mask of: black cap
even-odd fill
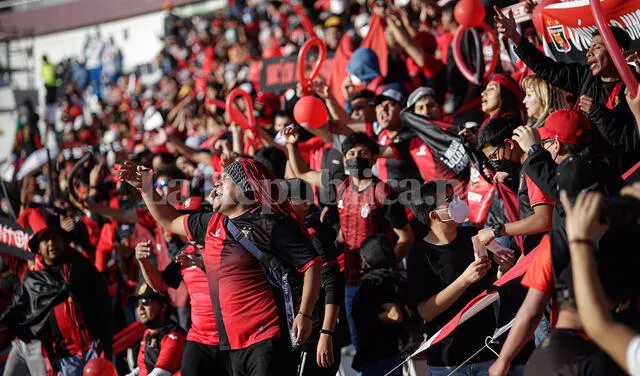
[[[56,235],[61,237],[62,239],[62,234],[57,231],[56,229],[49,227],[45,227],[45,228],[39,231],[32,236],[29,240],[28,245],[30,250],[35,253],[38,253],[39,249],[39,243],[41,238],[46,235],[51,234],[56,234]]]
[[[624,185],[624,181],[617,172],[619,170],[617,165],[609,158],[603,155],[574,155],[562,162],[556,169],[556,177],[559,189],[567,191],[570,201],[574,202],[578,195],[583,190],[589,190],[601,192],[606,196],[617,195]]]
[[[146,298],[147,299],[152,299],[157,301],[161,303],[169,303],[169,295],[165,292],[158,292],[145,283],[143,283],[138,289],[136,295],[131,295],[128,299],[130,303],[136,303],[138,300]]]

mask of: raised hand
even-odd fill
[[[520,44],[522,37],[517,31],[516,22],[512,11],[509,12],[509,17],[504,16],[500,9],[496,6],[494,6],[494,11],[497,13],[494,17],[494,21],[498,32],[506,36],[517,46]]]
[[[143,242],[139,242],[136,244],[135,251],[135,256],[137,260],[141,260],[146,259],[150,256],[152,252],[151,247],[151,241],[147,241]]]
[[[514,130],[512,139],[517,142],[525,153],[529,151],[533,145],[540,144],[541,142],[538,130],[530,126],[520,126]]]
[[[288,126],[282,130],[284,138],[288,145],[289,144],[294,144],[298,143],[299,139],[299,132],[297,128],[298,127],[292,126],[294,127]]]

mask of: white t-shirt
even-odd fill
[[[630,342],[627,348],[626,353],[627,363],[630,376],[640,376],[640,335],[633,338]]]

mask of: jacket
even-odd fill
[[[70,296],[80,309],[90,340],[99,339],[107,358],[111,357],[113,329],[112,325],[111,302],[104,279],[91,262],[75,250],[67,249],[64,262],[58,265],[48,266],[41,270],[27,273],[24,281],[22,290],[11,305],[0,317],[0,324],[7,325],[14,330],[17,335],[26,340],[38,338],[42,335],[43,329],[47,330],[53,335],[52,342],[61,343],[62,338],[55,338],[58,331],[52,314],[57,306],[65,302]],[[64,274],[65,267],[68,271],[68,279]],[[55,324],[47,327],[47,323]],[[52,345],[48,343],[44,346]]]
[[[640,158],[640,140],[633,115],[626,102],[624,83],[620,82],[620,86],[608,93],[602,80],[598,77],[593,76],[588,66],[576,63],[570,64],[556,61],[546,56],[524,38],[519,47],[515,48],[516,53],[529,68],[537,75],[548,83],[568,92],[577,97],[584,95],[594,98],[595,106],[587,116],[603,140],[617,152],[624,154],[623,160],[630,163],[623,163],[623,167],[628,166],[631,162],[635,163]],[[614,108],[611,110],[607,107],[607,103]]]

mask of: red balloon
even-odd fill
[[[101,358],[98,358],[88,361],[83,370],[83,376],[118,376],[117,372],[113,364],[109,361],[105,359]]]
[[[460,25],[468,27],[476,27],[481,25],[484,21],[486,15],[486,11],[484,5],[478,0],[460,0],[454,9],[454,18]]]
[[[306,128],[318,128],[324,125],[328,119],[328,111],[323,101],[316,97],[312,96],[304,96],[298,100],[294,107],[294,117],[297,123]]]
[[[542,12],[543,8],[550,4],[554,4],[559,2],[559,0],[544,0],[536,6],[533,11],[532,16],[532,21],[536,30],[542,35],[544,35],[546,29],[543,22],[542,16]]]

